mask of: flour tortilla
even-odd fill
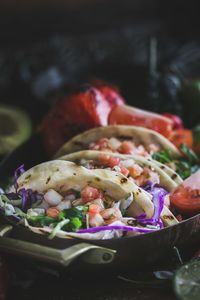
[[[156,171],[156,172],[159,176],[160,180],[160,185],[168,191],[170,192],[175,189],[178,185],[182,183],[183,181],[180,177],[176,172],[169,168],[171,172],[166,172],[166,166],[162,164],[158,164],[155,160],[137,155],[125,155],[117,153],[88,150],[83,150],[85,151],[80,151],[65,155],[60,157],[59,159],[70,161],[74,162],[79,165],[81,164],[81,160],[89,160],[98,161],[98,157],[103,154],[108,155],[112,157],[117,157],[121,160],[133,159],[134,161],[140,165],[145,167],[146,166]]]
[[[64,144],[56,154],[55,158],[74,152],[82,150],[88,150],[88,147],[91,142],[94,142],[102,138],[110,138],[112,137],[128,139],[133,139],[136,145],[140,145],[147,146],[152,143],[159,146],[161,150],[168,150],[172,157],[180,157],[180,152],[170,141],[160,134],[152,130],[141,127],[124,125],[115,125],[111,126],[94,128],[76,136]]]

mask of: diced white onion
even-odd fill
[[[27,210],[27,215],[30,216],[36,216],[45,214],[45,209],[41,208],[35,208],[33,209],[31,208]]]
[[[65,196],[63,201],[68,200],[72,201],[76,199],[76,195],[74,194],[70,194]]]
[[[113,137],[109,139],[109,143],[112,149],[117,149],[121,146],[121,142],[117,139]]]
[[[91,227],[96,227],[100,226],[104,224],[104,220],[102,216],[99,214],[98,214],[93,215],[95,216],[89,217],[89,223]]]
[[[63,198],[62,195],[59,194],[59,193],[52,189],[49,189],[44,195],[45,202],[46,201],[49,205],[50,206],[56,206],[61,202]]]
[[[96,204],[102,209],[106,208],[104,207],[104,203],[102,199],[98,198],[100,199],[96,199],[90,202],[90,204]]]
[[[135,163],[133,159],[126,159],[128,160],[123,160],[120,162],[120,166],[122,166],[126,168],[128,168],[134,165]]]
[[[55,207],[60,211],[62,211],[62,210],[71,208],[72,204],[71,206],[71,201],[69,200],[66,200],[62,201],[59,203],[60,204]]]

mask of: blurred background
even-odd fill
[[[200,104],[200,68],[199,19],[197,5],[197,1],[184,1],[178,0],[170,1],[148,0],[65,0],[49,1],[1,0],[0,5],[0,103],[17,105],[27,111],[33,122],[36,126],[49,107],[78,84],[87,83],[95,79],[102,79],[118,86],[126,100],[132,105],[160,112],[168,111],[180,115],[185,121],[187,126],[191,127],[198,123],[200,112],[196,109]]]

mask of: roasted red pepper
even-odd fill
[[[108,87],[102,87],[102,92],[97,88],[89,87],[84,90],[79,92],[75,92],[66,97],[55,105],[45,117],[40,127],[40,131],[42,135],[45,147],[46,150],[49,156],[53,155],[63,143],[73,136],[86,130],[90,128],[107,125],[108,116],[112,108],[115,104],[113,103],[121,103],[122,100],[118,100],[117,93],[113,91]],[[106,99],[109,93],[109,100]]]

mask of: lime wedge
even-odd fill
[[[200,300],[200,260],[194,260],[184,265],[181,268],[176,271],[173,284],[174,284],[174,290],[178,298],[178,299],[185,300]]]

